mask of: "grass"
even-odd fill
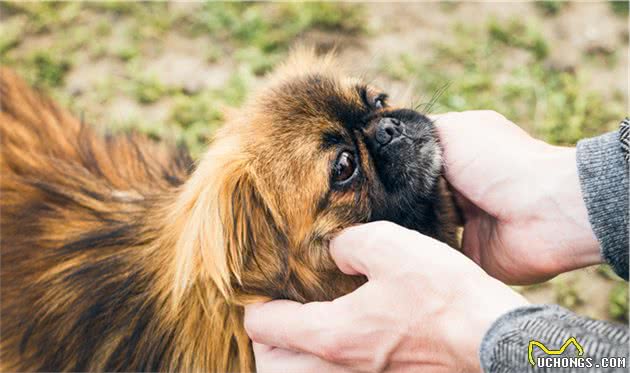
[[[495,40],[510,47],[519,48],[530,52],[536,60],[541,60],[548,56],[548,45],[536,26],[530,23],[524,23],[520,20],[514,19],[506,23],[501,23],[493,18],[488,24],[487,28],[490,41]]]
[[[153,105],[167,99],[174,103],[167,121],[149,124],[141,118],[131,118],[119,123],[114,123],[114,127],[125,130],[132,128],[145,132],[157,139],[174,134],[197,154],[203,149],[213,131],[223,121],[222,108],[241,105],[253,76],[260,76],[269,71],[284,57],[295,40],[311,30],[332,31],[358,35],[365,31],[363,8],[357,4],[313,3],[225,3],[208,1],[193,12],[172,10],[166,3],[94,2],[86,4],[58,2],[37,3],[5,2],[0,4],[0,11],[13,16],[1,25],[0,50],[2,61],[15,68],[32,84],[49,89],[50,93],[63,102],[73,101],[60,89],[64,86],[66,76],[73,67],[75,55],[85,52],[94,59],[114,58],[124,65],[125,77],[112,77],[106,88],[96,94],[99,105],[105,105],[112,100],[114,95],[127,95],[140,105]],[[143,72],[146,64],[143,47],[150,46],[159,50],[163,36],[174,30],[186,37],[205,37],[211,40],[204,54],[208,62],[219,62],[226,50],[230,50],[237,65],[235,73],[222,88],[189,94],[180,87],[166,87],[158,77]],[[24,39],[48,37],[49,48],[36,50],[27,55],[15,53]],[[89,106],[73,105],[79,112],[92,110]],[[116,30],[112,27],[112,20],[119,20]],[[118,37],[108,41],[115,31]]]
[[[194,34],[209,33],[217,37],[221,40],[230,40],[239,47],[238,60],[252,64],[252,71],[257,75],[261,75],[269,71],[287,51],[289,47],[295,38],[310,30],[317,29],[341,32],[348,34],[357,34],[365,31],[363,19],[362,7],[356,4],[338,3],[279,3],[272,7],[268,4],[258,3],[229,3],[207,2],[203,10],[191,20],[190,31]]]
[[[609,313],[612,318],[622,321],[628,322],[628,285],[625,283],[618,283],[612,290],[610,294],[609,307]]]
[[[557,0],[541,0],[534,3],[539,10],[544,14],[550,16],[555,16],[559,14],[562,9],[569,5],[569,2],[565,1]]]
[[[181,130],[177,137],[186,143],[194,156],[198,156],[202,153],[214,130],[224,122],[224,112],[226,108],[240,105],[245,100],[248,85],[246,75],[242,74],[234,74],[224,87],[218,90],[206,90],[191,96],[187,96],[181,93],[176,96],[170,115],[170,121]]]
[[[23,32],[29,34],[36,34],[48,31],[54,31],[59,28],[71,25],[77,18],[81,9],[81,3],[61,3],[53,1],[49,2],[9,2],[7,1],[0,4],[0,13],[7,14],[22,14],[28,19]]]
[[[623,96],[608,100],[588,88],[588,76],[578,71],[560,71],[545,60],[549,46],[535,24],[527,24],[520,20],[513,19],[503,23],[492,19],[482,28],[472,28],[458,24],[453,31],[455,37],[453,42],[433,46],[434,54],[432,58],[423,60],[407,53],[382,62],[381,70],[392,78],[401,81],[417,81],[416,96],[423,97],[420,102],[426,101],[434,92],[441,92],[432,110],[437,111],[457,111],[483,108],[496,110],[528,129],[536,136],[555,144],[575,144],[579,139],[601,133],[603,128],[613,128],[624,114]]]
[[[65,76],[71,67],[71,62],[67,56],[62,56],[58,54],[51,54],[45,51],[39,51],[32,54],[28,60],[28,64],[30,64],[33,70],[34,78],[34,84],[41,87],[59,87],[63,85]]]
[[[608,313],[611,318],[623,322],[628,322],[629,306],[628,296],[629,292],[628,284],[619,278],[609,266],[606,265],[597,266],[597,273],[608,280],[615,284],[613,288],[611,289],[609,294]]]
[[[167,88],[163,86],[157,77],[153,76],[149,76],[135,75],[131,83],[131,87],[132,93],[139,103],[144,104],[151,104],[158,101],[161,98],[167,93]]]
[[[626,0],[609,0],[609,3],[613,12],[618,15],[622,17],[627,17],[629,13],[630,6],[630,2]]]
[[[578,290],[573,284],[566,282],[559,282],[555,284],[555,299],[558,304],[567,308],[574,308],[584,303],[584,299],[580,295]]]
[[[266,52],[270,52],[285,49],[295,37],[306,31],[313,29],[319,29],[337,31],[347,33],[358,33],[364,31],[361,7],[353,4],[317,3],[282,3],[273,7],[266,4],[207,2],[203,11],[194,19],[193,28],[198,32],[204,31],[219,35],[225,39],[231,39],[248,46],[254,46]]]
[[[24,18],[13,18],[9,20],[0,24],[0,56],[4,56],[5,53],[19,45],[21,41],[21,31],[24,27],[26,22],[25,22]]]

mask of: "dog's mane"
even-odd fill
[[[190,280],[173,301],[173,288],[179,259],[175,252],[176,238],[183,222],[173,221],[179,195],[194,166],[186,148],[156,143],[141,134],[102,135],[29,87],[11,71],[0,68],[0,186],[1,312],[0,370],[65,370],[82,371],[105,370],[163,371],[218,370],[231,371],[252,369],[249,341],[242,330],[240,311],[227,304],[215,286],[191,278],[192,267],[179,275]],[[164,230],[173,233],[164,237]]]
[[[243,304],[251,301],[304,294],[302,288],[287,289],[288,278],[296,272],[315,288],[320,282],[313,271],[302,267],[290,269],[284,220],[274,196],[254,172],[247,141],[256,139],[245,110],[220,128],[204,157],[195,165],[185,148],[156,142],[138,133],[108,134],[105,128],[88,125],[31,88],[8,69],[0,68],[0,273],[1,320],[0,371],[64,370],[83,371],[253,371],[252,347],[243,327]],[[312,51],[298,50],[271,78],[282,85],[296,75],[334,73],[331,54],[318,59]],[[254,97],[248,104],[259,111],[262,104]],[[250,276],[248,286],[242,280],[243,273]],[[277,274],[270,279],[265,272]]]

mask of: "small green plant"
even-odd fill
[[[145,104],[149,104],[153,103],[157,101],[167,93],[167,90],[157,78],[153,76],[142,76],[135,79],[132,84],[132,90],[134,95],[138,102]]]
[[[583,137],[593,136],[602,131],[602,125],[609,124],[621,118],[623,114],[621,107],[605,100],[600,95],[588,90],[578,75],[565,72],[553,74],[543,69],[536,72],[540,75],[540,80],[545,79],[546,83],[539,92],[545,100],[540,103],[540,109],[544,114],[536,125],[535,130],[537,134],[550,142],[558,144],[574,144]]]
[[[199,123],[206,124],[211,127],[218,124],[223,118],[220,109],[213,105],[217,102],[215,95],[211,92],[206,92],[193,96],[178,95],[175,100],[171,113],[171,120],[183,128],[187,129]]]
[[[29,63],[35,71],[34,84],[40,86],[57,87],[63,84],[66,73],[71,69],[71,63],[67,58],[59,56],[54,56],[44,51],[37,51],[29,58]]]
[[[227,105],[236,107],[243,103],[246,97],[250,83],[249,82],[251,78],[245,70],[241,70],[243,71],[233,74],[224,87],[220,90],[220,94],[223,100]]]
[[[134,117],[122,121],[114,122],[108,124],[107,131],[120,132],[127,132],[136,131],[145,134],[150,138],[157,141],[163,140],[165,139],[181,137],[181,132],[179,128],[167,125],[164,123],[150,121],[146,121],[140,118]]]
[[[84,7],[99,13],[111,13],[117,17],[124,16],[132,17],[135,20],[131,24],[134,30],[133,35],[136,40],[159,37],[172,28],[176,21],[178,20],[174,12],[169,10],[168,4],[157,2],[135,2],[113,1],[104,1],[100,2],[87,2]]]
[[[327,2],[309,2],[311,3],[298,4],[294,3],[285,5],[292,8],[288,12],[298,17],[302,17],[302,24],[309,28],[319,28],[331,31],[338,31],[350,34],[357,34],[366,31],[366,26],[364,9],[362,6],[355,4]]]
[[[255,47],[245,47],[237,52],[235,58],[240,62],[249,66],[254,75],[261,76],[272,70],[275,65],[280,61],[283,54],[279,53],[265,53],[261,50]]]
[[[28,21],[22,31],[25,33],[39,33],[65,27],[72,24],[77,18],[80,12],[82,5],[79,3],[51,1],[49,2],[32,2],[10,1],[3,1],[0,5],[0,13],[10,13],[14,12],[28,15]]]
[[[558,304],[568,308],[574,308],[579,305],[583,304],[584,301],[577,290],[574,285],[564,281],[562,282],[558,282],[555,287],[555,294],[556,300]]]
[[[529,24],[525,24],[519,20],[513,19],[506,23],[501,23],[493,19],[488,23],[488,30],[491,40],[495,40],[510,46],[531,51],[536,58],[540,60],[544,59],[548,53],[548,46],[542,35],[535,26]]]
[[[628,284],[620,282],[611,290],[609,300],[609,313],[612,318],[623,321],[628,322],[628,306],[629,302],[628,295]]]
[[[250,77],[245,70],[233,75],[222,88],[214,90],[206,90],[191,96],[179,94],[175,97],[175,102],[171,111],[170,121],[182,130],[179,137],[189,148],[194,156],[201,154],[212,134],[224,121],[223,111],[229,107],[236,107],[242,104],[248,91]]]
[[[533,3],[537,6],[537,8],[547,15],[553,16],[557,15],[560,11],[568,5],[568,1],[556,0],[541,0]]]
[[[138,45],[139,44],[127,39],[126,41],[119,42],[112,47],[111,53],[123,61],[130,61],[139,56],[140,52]]]
[[[138,10],[140,4],[134,2],[114,1],[105,1],[101,2],[92,2],[85,4],[90,8],[99,11],[106,11],[114,13],[121,15],[126,14],[132,14]]]
[[[597,274],[609,280],[617,280],[619,276],[617,276],[609,265],[602,264],[602,265],[597,266],[596,270]]]
[[[20,44],[21,40],[21,34],[25,24],[24,20],[17,18],[4,21],[0,25],[0,57],[4,57],[5,53],[12,49]],[[1,7],[0,10],[1,13]]]
[[[623,17],[627,17],[629,13],[630,6],[630,2],[627,0],[609,0],[609,3],[613,12],[618,15]]]

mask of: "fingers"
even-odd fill
[[[470,220],[465,227],[463,232],[461,249],[462,253],[474,261],[477,265],[481,266],[481,253],[479,249],[479,239],[478,234],[480,233],[476,230],[479,228],[479,219],[474,220]]]
[[[434,122],[442,121],[443,120],[449,116],[451,116],[459,114],[459,112],[445,112],[447,113],[433,114],[428,115],[429,119],[433,121]]]
[[[315,302],[304,304],[286,300],[279,300],[247,306],[245,312],[245,329],[252,340],[266,345],[328,357],[333,352],[334,337],[343,326],[352,322],[353,307],[351,301],[359,295],[355,292],[331,302]],[[343,231],[331,244],[331,254],[342,271],[351,274],[365,274],[371,277],[394,272],[410,262],[408,246],[413,245],[418,253],[418,242],[414,238],[430,242],[434,240],[392,223],[377,222],[355,227]]]
[[[331,241],[330,248],[331,255],[341,271],[351,275],[362,274],[371,279],[394,272],[403,266],[408,265],[410,261],[427,251],[429,247],[443,244],[433,239],[390,222],[381,221],[364,224],[345,229]]]
[[[283,349],[312,354],[329,361],[345,361],[342,356],[344,339],[339,337],[348,326],[353,324],[357,309],[356,303],[365,304],[364,286],[354,292],[330,302],[316,302],[304,304],[286,300],[280,300],[246,306],[244,322],[247,333],[254,342]],[[365,274],[371,279],[406,269],[415,271],[423,263],[430,262],[436,248],[443,252],[450,252],[444,249],[445,244],[433,239],[389,222],[374,222],[346,229],[331,242],[331,255],[341,270],[349,274]]]
[[[471,201],[458,191],[455,188],[451,187],[451,194],[455,203],[460,210],[463,215],[462,217],[464,221],[468,218],[474,214],[479,210],[477,206],[474,205]]]
[[[255,342],[270,346],[315,354],[319,354],[325,332],[335,326],[330,324],[332,319],[342,323],[344,313],[340,306],[333,302],[316,302],[304,304],[286,300],[277,300],[262,304],[254,304],[246,306],[244,323],[247,334]]]
[[[252,345],[254,350],[257,372],[263,373],[268,372],[281,373],[285,372],[289,373],[296,372],[344,372],[351,371],[346,368],[339,366],[313,355],[268,346],[254,342]]]
[[[492,110],[470,110],[466,111],[456,112],[456,111],[437,114],[432,114],[428,116],[432,121],[436,122],[440,121],[440,124],[447,124],[464,125],[471,124],[471,122],[490,122],[507,121],[504,115]]]
[[[471,130],[471,126],[476,127],[470,122],[474,120],[474,114],[469,114],[472,112],[452,112],[443,114],[431,116],[435,126],[436,132],[439,138],[442,149],[442,156],[444,171],[444,175],[448,182],[455,187],[461,186],[457,179],[458,176],[461,171],[461,164],[467,164],[470,159],[470,155],[474,152],[475,143],[473,134],[467,133]]]
[[[333,259],[341,271],[347,274],[352,275],[362,274],[371,279],[386,270],[386,268],[391,268],[396,266],[396,258],[391,255],[387,255],[387,252],[392,252],[394,243],[392,238],[405,234],[405,228],[400,227],[388,222],[374,222],[348,228],[344,230],[330,241],[330,252]]]

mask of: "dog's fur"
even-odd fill
[[[184,149],[153,142],[140,135],[102,135],[31,89],[7,68],[0,71],[1,312],[0,368],[4,371],[115,371],[253,371],[251,346],[241,323],[244,303],[283,297],[300,301],[333,299],[358,287],[365,279],[340,274],[327,253],[327,243],[332,234],[349,225],[385,218],[456,245],[454,211],[440,174],[439,149],[428,120],[418,114],[413,117],[422,130],[422,149],[416,144],[413,152],[395,161],[374,157],[372,149],[354,136],[370,131],[358,127],[395,109],[366,109],[376,89],[339,75],[330,57],[317,58],[310,52],[300,52],[270,79],[271,83],[219,131],[205,156],[195,165]],[[330,170],[339,148],[353,145],[361,175],[343,188],[331,183]],[[399,170],[397,177],[385,175]]]

